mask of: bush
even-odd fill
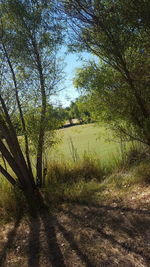
[[[120,166],[124,166],[125,168],[129,167],[129,168],[133,166],[137,165],[141,162],[145,161],[145,160],[150,158],[150,153],[149,148],[145,147],[147,146],[136,144],[132,144],[127,151],[124,152],[124,154],[125,154],[123,158],[124,158]]]

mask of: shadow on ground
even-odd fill
[[[47,211],[30,218],[21,220],[21,217],[16,221],[13,228],[9,231],[3,232],[6,239],[1,241],[0,250],[0,266],[10,266],[14,267],[21,266],[38,267],[52,266],[61,267],[66,266],[70,267],[75,266],[85,266],[89,267],[96,266],[149,266],[150,260],[150,215],[148,210],[136,210],[120,206],[115,207],[109,206],[90,206],[75,204],[63,205],[56,214],[51,214]]]

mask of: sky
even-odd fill
[[[60,87],[61,89],[62,87],[64,88],[58,95],[53,97],[52,100],[53,104],[56,105],[60,104],[61,105],[64,107],[66,107],[70,105],[71,101],[73,101],[80,95],[76,88],[74,88],[73,83],[73,79],[75,75],[76,69],[81,67],[89,60],[94,59],[94,56],[86,52],[78,54],[76,53],[70,53],[64,56],[65,50],[64,48],[60,53],[60,57],[63,57],[64,59],[65,66],[63,72],[64,70],[64,80],[61,82]]]

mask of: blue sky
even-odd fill
[[[85,52],[83,53],[78,54],[76,53],[70,53],[64,56],[65,50],[63,49],[59,56],[64,58],[65,66],[64,68],[65,78],[61,85],[60,83],[60,88],[63,87],[64,89],[58,95],[53,97],[53,104],[60,104],[65,107],[68,106],[69,106],[70,102],[75,100],[79,95],[79,93],[75,87],[74,89],[73,82],[73,77],[74,79],[76,69],[81,67],[82,66],[89,60],[94,59],[94,57],[90,54]]]

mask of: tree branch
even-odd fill
[[[3,177],[4,175],[6,179],[14,186],[17,184],[16,181],[4,168],[0,165],[0,171],[3,175]]]

